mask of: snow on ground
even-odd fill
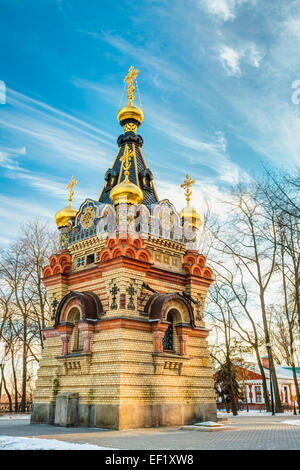
[[[254,410],[249,410],[249,412],[248,412],[245,410],[241,411],[238,411],[238,416],[272,416],[272,413],[270,412]],[[233,416],[232,412],[228,413],[224,411],[225,412],[218,412],[217,415],[219,417],[231,417]],[[283,413],[275,413],[275,416],[286,416],[293,415],[293,411],[287,411]]]
[[[73,443],[51,439],[27,438],[22,437],[2,436],[0,434],[0,451],[3,450],[118,450],[112,448],[96,446],[97,445],[85,444]]]
[[[300,419],[298,420],[289,420],[281,422],[283,424],[293,425],[296,426],[300,426]]]
[[[0,415],[0,420],[24,419],[30,419],[30,414],[24,414],[18,413],[14,414],[6,413],[8,414],[4,414]]]

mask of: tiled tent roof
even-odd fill
[[[158,202],[157,196],[153,186],[149,189],[143,188],[141,182],[139,178],[139,174],[143,171],[148,169],[141,152],[140,144],[131,142],[133,143],[126,143],[132,151],[133,149],[134,156],[132,160],[129,172],[129,178],[130,182],[134,183],[142,190],[143,194],[143,199],[142,203],[149,206]],[[125,146],[122,142],[116,158],[113,164],[112,169],[117,175],[116,184],[120,178],[120,182],[122,182],[124,178],[124,172],[122,171],[121,177],[120,177],[121,163],[120,159],[122,158],[124,152]],[[99,198],[99,202],[104,203],[112,203],[110,196],[110,189],[106,190],[104,185],[101,194]]]

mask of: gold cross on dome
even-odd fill
[[[181,187],[184,188],[185,192],[184,193],[186,197],[186,198],[188,205],[190,201],[190,197],[192,193],[191,187],[195,182],[195,180],[192,180],[188,174],[186,174],[186,179],[185,179],[183,184],[181,184]]]
[[[139,72],[140,71],[136,69],[135,70],[133,65],[131,65],[128,71],[129,72],[125,78],[124,81],[128,86],[127,92],[128,100],[128,105],[131,106],[134,98],[134,94],[133,94],[135,89],[134,85],[134,81],[136,78]]]
[[[77,180],[75,180],[73,174],[70,180],[70,181],[66,187],[68,190],[69,188],[69,195],[68,199],[69,203],[69,208],[71,208],[71,205],[74,193],[73,189],[76,184],[77,184]]]
[[[128,175],[129,177],[129,171],[131,164],[130,160],[134,155],[134,153],[132,149],[131,151],[126,143],[123,155],[120,159],[123,165],[124,173],[125,177],[124,182],[127,183],[129,182]]]

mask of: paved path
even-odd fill
[[[246,416],[230,417],[228,423],[236,429],[219,432],[209,432],[187,431],[177,428],[157,428],[120,431],[112,431],[96,428],[64,428],[47,425],[29,424],[29,418],[19,419],[0,419],[0,435],[47,438],[80,443],[87,443],[107,447],[132,450],[146,449],[151,450],[161,449],[170,450],[194,450],[198,449],[221,450],[257,450],[261,449],[268,450],[300,450],[300,426],[282,424],[282,421],[291,420],[300,420],[300,416]]]

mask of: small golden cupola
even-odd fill
[[[198,229],[202,223],[202,218],[200,214],[196,211],[196,209],[190,206],[190,197],[192,193],[191,187],[195,182],[195,180],[192,180],[188,174],[186,174],[186,178],[181,186],[185,191],[184,193],[186,198],[187,204],[187,206],[181,210],[180,215],[180,217],[183,223],[186,222],[190,223],[194,229]]]
[[[115,186],[110,193],[110,197],[113,202],[115,206],[121,203],[125,203],[129,204],[138,205],[142,201],[143,197],[143,193],[139,187],[133,183],[129,181],[129,171],[131,164],[130,160],[133,156],[133,151],[129,149],[128,145],[126,143],[123,155],[120,159],[124,172],[125,177],[123,181]]]
[[[76,184],[77,184],[77,180],[74,179],[74,176],[72,176],[70,181],[66,187],[69,191],[69,198],[68,196],[69,205],[66,207],[58,211],[55,216],[55,222],[58,228],[60,229],[64,227],[68,227],[70,224],[70,219],[74,219],[77,214],[77,210],[73,209],[71,205],[74,193],[73,189]]]

